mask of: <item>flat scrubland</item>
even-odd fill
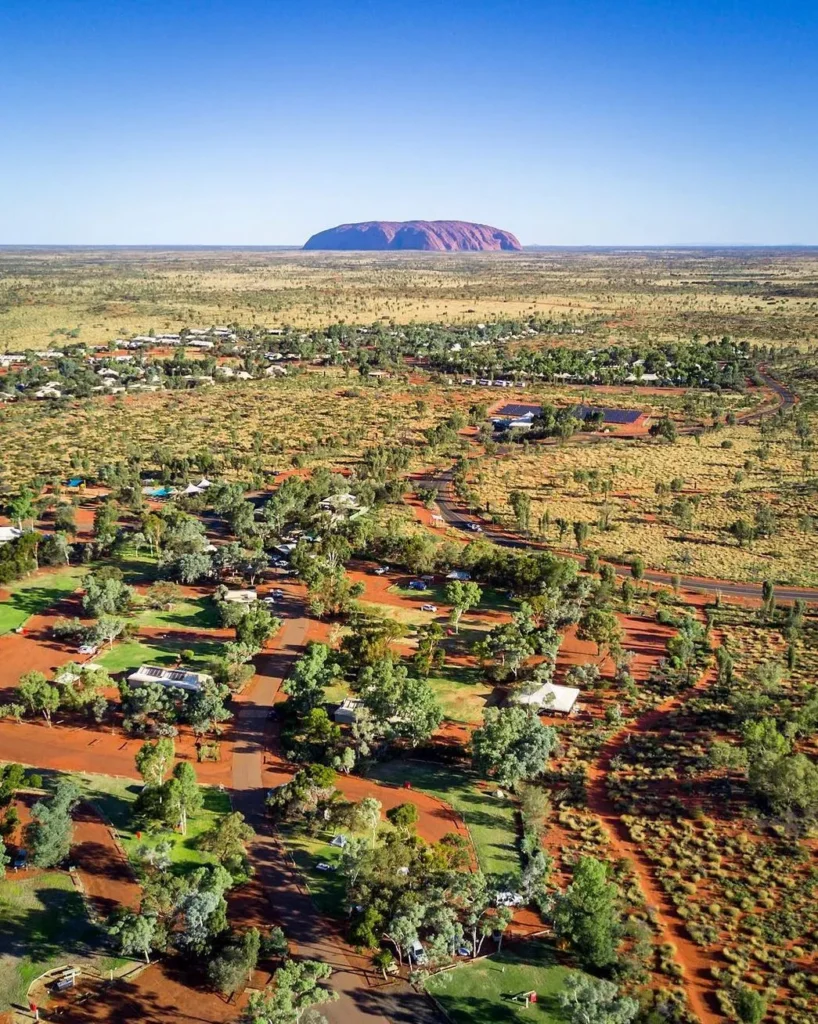
[[[5,439],[0,457],[0,473],[6,485],[13,490],[34,480],[65,476],[74,471],[95,472],[100,465],[138,456],[145,459],[158,450],[181,457],[207,452],[217,460],[219,476],[231,478],[234,457],[239,460],[241,478],[248,478],[247,460],[262,479],[291,468],[293,455],[304,456],[304,466],[354,464],[363,451],[377,444],[422,442],[421,431],[446,414],[445,395],[425,396],[427,407],[419,413],[413,389],[393,380],[374,385],[332,374],[306,374],[285,379],[232,383],[188,391],[165,391],[118,399],[95,398],[74,401],[58,407],[24,403],[4,408],[0,414]]]
[[[0,251],[0,351],[49,347],[69,336],[93,344],[154,328],[158,331],[236,322],[274,326],[290,323],[318,326],[342,319],[352,322],[432,320],[477,320],[530,313],[545,314],[595,330],[614,331],[626,339],[647,333],[668,338],[730,334],[758,341],[807,343],[818,335],[818,258],[813,250],[554,250],[504,254],[338,253],[263,250],[55,249],[4,249]]]
[[[812,554],[812,519],[818,516],[818,492],[812,456],[790,429],[763,433],[759,427],[736,425],[694,436],[683,435],[673,444],[653,439],[610,440],[597,444],[584,443],[512,445],[502,457],[479,458],[471,478],[480,505],[504,523],[514,524],[509,495],[518,490],[530,495],[532,531],[547,512],[551,520],[545,538],[559,543],[556,520],[563,519],[568,525],[560,546],[573,547],[572,523],[585,522],[591,527],[586,547],[621,561],[641,556],[648,565],[674,572],[753,582],[767,579],[811,586],[818,582],[818,563]],[[728,529],[739,518],[753,524],[760,509],[771,509],[775,518],[775,532],[741,547]],[[601,481],[611,481],[610,493],[602,493]],[[671,488],[666,494],[657,493],[657,485]]]

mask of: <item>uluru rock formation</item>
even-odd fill
[[[429,221],[414,221],[400,222],[374,221],[341,225],[312,235],[303,247],[308,250],[414,250],[437,251],[474,251],[521,250],[522,246],[516,237],[510,232],[487,225],[453,220]]]

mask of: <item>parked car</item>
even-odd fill
[[[391,571],[389,566],[379,566],[375,571],[376,575],[382,576],[386,574]]]
[[[27,868],[27,851],[24,849],[19,849],[12,859],[12,867],[18,870]]]
[[[470,522],[466,525],[468,530],[475,533],[479,533],[484,532],[482,528],[478,523]]]
[[[318,862],[316,865],[316,870],[324,872],[330,872],[336,870],[336,866],[329,864],[325,862]]]
[[[275,596],[269,595],[261,599],[264,604],[271,605],[275,604],[276,600]]]
[[[270,596],[276,599],[279,599],[285,597],[284,591],[280,588],[273,588],[270,592]]]
[[[275,568],[284,569],[288,568],[289,562],[285,559],[281,558],[277,558],[271,563]]]
[[[421,610],[427,612],[438,612],[438,608],[435,604],[426,603],[421,606]]]
[[[80,654],[92,656],[96,654],[99,649],[98,645],[91,643],[80,645],[78,653]]]
[[[409,957],[418,965],[422,965],[428,962],[428,958],[423,946],[419,940],[415,940],[409,948]]]
[[[414,580],[409,583],[409,589],[420,591],[424,591],[428,589],[426,583],[421,580]]]
[[[509,891],[504,891],[496,893],[496,905],[499,907],[518,907],[524,905],[525,901],[521,894]]]
[[[467,957],[471,955],[471,950],[466,946],[460,946],[455,950],[457,956]]]

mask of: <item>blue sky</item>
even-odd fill
[[[630,0],[420,0],[332,3],[321,0],[5,0],[0,7],[0,147],[0,243],[290,244],[337,223],[366,219],[455,218],[481,221],[514,231],[525,244],[818,243],[818,4],[813,0],[681,0],[671,3]]]

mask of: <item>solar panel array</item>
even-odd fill
[[[532,412],[535,416],[540,416],[542,411],[542,407],[537,405],[518,403],[507,403],[494,413],[495,416],[506,416],[515,418],[523,416]]]
[[[579,419],[586,420],[597,414],[602,414],[604,423],[624,425],[631,424],[637,421],[642,414],[642,410],[626,409],[620,409],[605,407],[596,407],[584,405],[577,405],[572,411],[572,415]]]

